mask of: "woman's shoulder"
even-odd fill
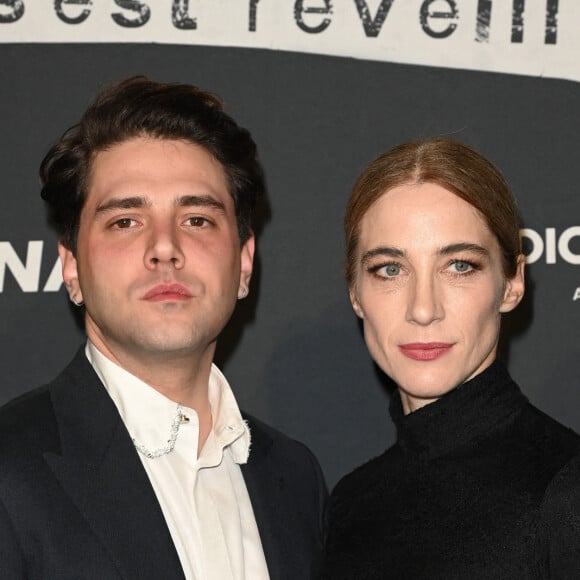
[[[580,451],[570,459],[555,476],[552,481],[546,492],[546,497],[545,502],[558,502],[565,501],[568,506],[572,505],[570,500],[577,501],[580,508]]]
[[[535,553],[542,571],[542,577],[557,578],[580,578],[580,436],[574,431],[530,405],[527,414],[526,430],[535,435],[533,441],[535,450],[534,454],[541,468],[537,473],[537,478],[547,480],[539,510],[538,525]]]
[[[389,448],[381,454],[369,460],[356,468],[341,478],[334,488],[331,495],[334,502],[338,502],[347,501],[351,498],[360,498],[364,495],[373,495],[377,486],[385,485],[387,475],[392,475],[396,473],[396,466],[398,463],[398,454],[396,446]]]
[[[540,510],[540,526],[538,531],[536,551],[544,568],[546,577],[563,578],[580,578],[580,454],[576,454],[565,464],[553,478],[546,491]]]
[[[526,443],[530,449],[531,454],[551,464],[555,472],[559,472],[571,459],[580,454],[580,435],[570,428],[564,425],[529,403],[517,423],[517,433],[516,438]]]

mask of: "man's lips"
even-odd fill
[[[419,361],[430,361],[435,360],[449,352],[454,343],[434,342],[428,343],[408,343],[399,345],[399,348],[406,357]]]
[[[148,301],[179,301],[191,298],[191,293],[183,286],[180,284],[174,283],[172,284],[160,284],[152,288],[144,295],[142,299]]]

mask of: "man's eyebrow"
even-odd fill
[[[98,205],[94,214],[98,214],[118,209],[131,209],[147,207],[151,205],[149,201],[144,197],[137,196],[133,197],[117,198],[112,198]]]
[[[374,248],[364,253],[361,259],[363,265],[372,259],[377,256],[381,256],[393,258],[401,258],[405,257],[405,252],[398,248],[386,246],[382,246],[380,247]]]
[[[452,244],[443,247],[438,250],[438,254],[444,256],[462,252],[472,252],[484,256],[489,257],[490,251],[486,248],[477,244],[468,242],[460,242]]]
[[[222,212],[226,211],[225,204],[221,201],[210,195],[188,195],[179,197],[176,201],[176,204],[180,207],[193,207],[198,206],[214,208]]]
[[[114,210],[123,209],[135,209],[149,207],[152,205],[150,200],[142,196],[133,196],[135,197],[112,198],[102,203],[96,208],[95,213],[99,214]],[[175,204],[179,207],[212,207],[224,213],[226,209],[224,203],[210,195],[187,195],[177,198]]]

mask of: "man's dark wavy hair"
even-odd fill
[[[42,187],[41,197],[49,204],[50,218],[64,246],[75,253],[81,212],[85,203],[92,162],[96,153],[133,138],[144,136],[156,138],[181,140],[202,146],[219,161],[224,169],[234,203],[240,240],[244,243],[252,233],[252,216],[257,198],[265,192],[263,171],[258,159],[256,145],[248,131],[240,127],[224,110],[219,98],[192,85],[173,83],[159,83],[138,75],[107,87],[95,99],[83,115],[79,123],[68,130],[46,155],[40,167]]]

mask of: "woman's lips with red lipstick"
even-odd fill
[[[450,350],[453,345],[452,343],[432,342],[430,343],[411,343],[399,345],[399,348],[404,355],[414,360],[421,361],[430,361],[435,360],[444,355]]]
[[[175,284],[160,284],[151,289],[143,296],[143,300],[155,302],[156,301],[177,301],[191,299],[191,294],[183,285],[173,283]]]

